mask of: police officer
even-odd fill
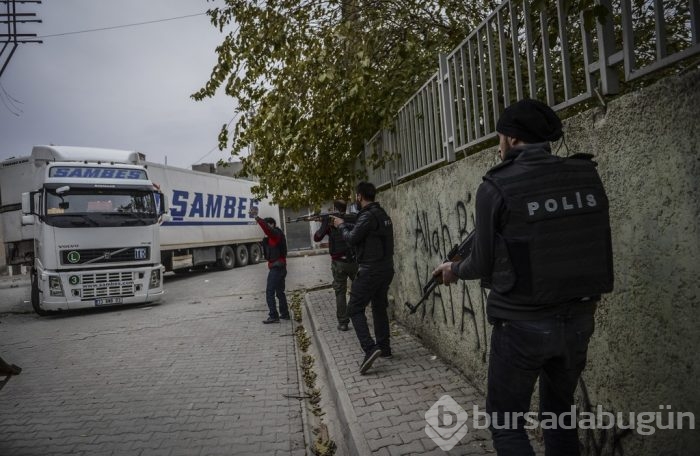
[[[340,218],[333,217],[334,226],[339,229],[345,241],[354,249],[359,267],[358,272],[352,284],[350,298],[348,305],[348,313],[365,356],[360,367],[360,373],[365,374],[379,356],[391,358],[390,331],[387,311],[388,303],[388,290],[394,275],[393,260],[394,247],[392,221],[388,215],[375,200],[376,192],[375,186],[368,182],[360,182],[356,188],[356,203],[360,208],[355,225],[351,224]],[[376,343],[371,337],[365,314],[365,307],[371,302]]]
[[[327,235],[329,239],[329,252],[331,259],[331,270],[333,278],[333,288],[335,292],[336,306],[336,312],[338,323],[338,329],[342,331],[348,331],[349,317],[347,311],[347,301],[346,296],[348,279],[353,281],[357,272],[358,267],[352,250],[344,240],[340,231],[331,224],[330,216],[323,217],[321,227],[314,234],[314,242],[321,242]],[[334,200],[334,210],[343,214],[346,212],[347,204],[342,200]],[[349,214],[343,217],[347,220],[354,220],[355,217]]]
[[[590,155],[578,154],[570,158],[552,156],[549,143],[562,137],[562,122],[548,105],[532,100],[522,100],[506,108],[498,121],[499,151],[502,163],[488,171],[476,194],[476,234],[471,254],[463,261],[443,264],[433,271],[447,284],[463,279],[482,279],[491,290],[487,300],[487,316],[493,326],[488,373],[487,410],[492,421],[491,429],[494,445],[499,455],[534,455],[525,430],[523,414],[528,412],[535,381],[539,378],[540,414],[545,418],[571,411],[577,382],[586,364],[588,342],[594,330],[594,313],[601,294],[613,291],[612,255],[607,196]],[[543,429],[546,453],[554,455],[579,455],[579,446],[575,416],[562,423],[558,418],[558,429]]]

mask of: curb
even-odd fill
[[[335,388],[328,388],[335,393],[330,395],[335,407],[338,412],[338,416],[343,426],[349,430],[349,437],[346,441],[350,454],[361,455],[373,454],[357,421],[350,399],[341,376],[337,368],[331,358],[330,349],[326,342],[317,329],[313,314],[310,310],[308,294],[306,292],[304,300],[305,312],[309,319],[309,327],[314,341],[317,345],[318,349],[326,376],[332,383]]]
[[[307,456],[314,453],[312,451],[314,440],[311,427],[308,416],[308,408],[306,404],[306,399],[302,399],[298,401],[300,409],[303,429],[304,445]],[[299,358],[300,351],[295,335],[295,331],[298,325],[293,316],[290,320],[292,328],[291,336],[293,340],[294,346],[295,367],[296,367],[299,395],[300,397],[304,397],[306,393],[305,389],[303,376]]]

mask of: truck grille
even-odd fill
[[[82,285],[82,299],[86,300],[91,299],[107,297],[125,297],[134,295],[133,272],[110,272],[106,273],[83,274],[81,277]]]
[[[142,261],[150,259],[150,247],[129,247],[127,248],[87,249],[77,250],[61,250],[61,257],[62,264],[67,265],[98,264],[121,262]]]

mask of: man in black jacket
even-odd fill
[[[586,364],[588,343],[594,330],[594,313],[601,294],[612,291],[613,283],[612,256],[607,196],[590,155],[578,154],[568,159],[551,155],[550,142],[562,137],[562,123],[550,107],[538,101],[522,100],[507,108],[498,120],[499,152],[503,162],[488,172],[476,195],[476,231],[471,254],[462,261],[442,264],[432,272],[448,284],[459,279],[480,279],[491,284],[487,304],[488,319],[493,326],[488,374],[487,408],[495,447],[499,455],[534,456],[524,426],[535,382],[539,379],[540,412],[544,418],[557,417],[557,429],[543,429],[547,455],[580,455],[575,418],[564,419],[574,403],[574,394],[580,375]]]
[[[375,200],[376,188],[370,182],[360,182],[356,188],[356,200],[360,208],[355,225],[351,225],[340,218],[334,218],[333,223],[341,232],[344,240],[354,249],[359,267],[356,277],[352,284],[348,312],[365,357],[360,367],[360,373],[365,374],[379,356],[391,358],[390,331],[387,311],[388,303],[388,290],[394,274],[393,261],[394,246],[393,241],[393,228],[391,219]],[[371,302],[376,343],[370,335],[364,308]]]
[[[358,267],[353,251],[344,240],[340,231],[332,225],[329,216],[323,216],[321,227],[314,233],[314,242],[321,242],[327,235],[329,239],[329,252],[331,259],[331,268],[333,279],[333,288],[335,292],[336,306],[336,312],[338,323],[338,329],[342,331],[348,331],[349,318],[347,310],[347,301],[346,296],[348,279],[353,281],[357,273]],[[346,212],[347,206],[344,200],[336,200],[334,203],[334,210],[343,214]],[[350,220],[350,213],[347,217],[344,216],[345,220]]]

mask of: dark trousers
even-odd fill
[[[391,352],[389,321],[387,312],[388,302],[388,290],[394,274],[393,265],[387,265],[373,265],[369,267],[361,265],[351,287],[350,299],[348,303],[348,313],[361,346],[365,353],[369,353],[376,346],[387,352]],[[365,309],[370,301],[371,304],[376,342],[371,337],[365,313]]]
[[[594,318],[592,314],[576,315],[570,313],[554,317],[531,321],[495,320],[493,329],[488,371],[487,411],[492,419],[491,431],[495,448],[499,456],[529,456],[534,454],[526,433],[524,416],[517,419],[517,425],[510,424],[510,429],[496,429],[508,422],[503,414],[508,413],[513,418],[513,412],[529,413],[531,397],[536,380],[539,376],[540,419],[548,419],[551,415],[541,415],[546,412],[558,414],[570,412],[574,401],[574,393],[580,376],[586,364],[588,342],[594,330]],[[572,429],[545,429],[543,432],[547,456],[576,456],[580,454],[576,427]],[[566,419],[565,425],[575,424]]]
[[[269,317],[275,319],[280,317],[278,316],[288,316],[289,314],[288,305],[285,293],[285,280],[287,273],[286,266],[274,267],[270,269],[267,278],[266,299],[269,310]],[[275,295],[279,301],[279,314],[278,314]]]
[[[357,273],[358,267],[357,263],[353,262],[346,262],[338,260],[332,260],[331,267],[333,278],[333,287],[335,294],[337,319],[339,324],[346,324],[349,322],[349,318],[347,310],[347,301],[346,296],[348,279],[353,281]]]

